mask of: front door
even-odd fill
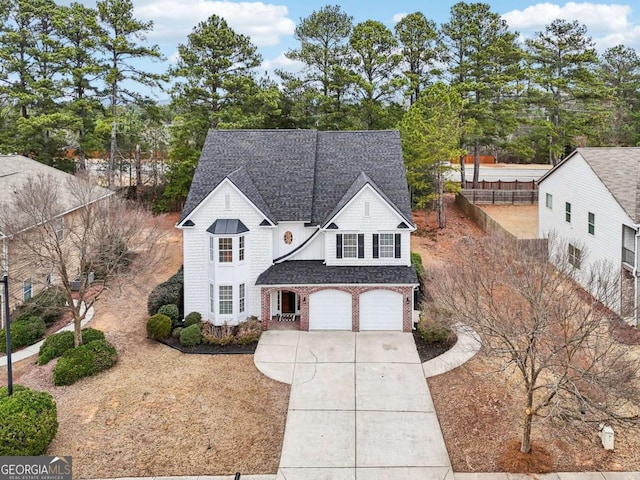
[[[295,314],[296,302],[296,295],[294,292],[286,291],[281,291],[282,301],[282,314]]]

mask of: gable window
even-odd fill
[[[568,247],[569,259],[568,259],[570,264],[574,267],[578,269],[580,269],[581,265],[581,250],[569,243]]]
[[[245,238],[246,237],[243,236],[239,237],[239,261],[244,261],[245,259]]]
[[[55,227],[56,239],[61,242],[64,238],[64,217],[60,217],[55,219]]]
[[[553,203],[553,197],[551,194],[547,193],[546,196],[546,207],[550,209],[552,209]]]
[[[245,310],[245,284],[240,284],[239,287],[239,313],[243,313]]]
[[[364,234],[338,234],[336,237],[336,258],[364,258]]]
[[[215,256],[215,242],[213,237],[210,237],[209,253],[210,255],[210,262],[214,262]]]
[[[233,313],[233,286],[219,286],[219,311],[220,315],[229,315]]]
[[[588,216],[588,233],[592,235],[595,235],[595,214],[589,211]]]
[[[209,292],[210,300],[210,311],[211,313],[215,313],[215,289],[214,284],[210,284]]]
[[[370,202],[366,201],[365,203],[364,201],[364,217],[370,217]]]
[[[224,263],[233,262],[233,255],[232,238],[218,238],[219,254],[219,262]]]
[[[571,203],[567,202],[565,204],[565,221],[569,223],[571,223]]]
[[[373,258],[401,258],[401,234],[383,233],[385,234],[373,234]]]
[[[23,281],[23,301],[26,301],[32,298],[33,290],[33,286],[31,278]]]

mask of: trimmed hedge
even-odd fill
[[[7,387],[0,388],[0,441],[0,456],[39,456],[44,454],[57,431],[58,426],[56,405],[51,395],[45,392],[35,391],[15,384],[13,394],[9,397]]]
[[[174,327],[178,325],[180,317],[178,306],[174,304],[166,304],[158,309],[157,314],[167,315],[171,320]]]
[[[64,312],[66,304],[66,297],[62,288],[58,286],[50,286],[28,300],[13,312],[12,318],[18,319],[23,316],[34,316],[41,317],[47,326],[51,325],[61,317]]]
[[[74,331],[64,331],[48,336],[39,350],[38,365],[44,365],[54,358],[59,357],[69,350],[74,348]],[[86,328],[82,330],[82,342],[85,344],[95,340],[104,340],[104,332],[91,328]]]
[[[35,316],[23,316],[11,322],[11,340],[12,352],[20,348],[31,345],[37,342],[44,336],[46,328],[45,322],[42,318]],[[0,332],[0,352],[6,353],[6,333],[3,328]]]
[[[105,340],[95,340],[88,343],[66,351],[59,360],[53,371],[53,381],[55,386],[67,385],[71,385],[82,378],[94,375],[111,367],[117,362],[117,351],[110,343]]]
[[[168,316],[160,314],[155,314],[148,319],[147,324],[147,334],[149,338],[156,340],[161,340],[167,338],[171,335],[172,327],[172,321]]]
[[[199,345],[202,341],[202,336],[199,325],[195,324],[190,326],[183,329],[180,333],[180,343],[182,346],[189,347]]]
[[[179,267],[181,268],[171,277],[166,281],[156,286],[149,295],[147,307],[149,315],[155,315],[162,306],[168,304],[174,304],[178,306],[179,312],[179,317],[183,312],[183,296],[184,282],[183,267]]]
[[[184,320],[184,326],[187,327],[196,324],[200,324],[202,320],[202,315],[198,312],[192,312],[187,315],[186,316]]]

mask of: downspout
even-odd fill
[[[634,256],[635,254],[633,270],[634,284],[634,309],[633,318],[634,326],[638,326],[638,267],[638,240],[640,236],[640,226],[636,225],[636,233],[634,237]]]

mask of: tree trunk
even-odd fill
[[[142,170],[140,150],[140,146],[138,143],[135,148],[135,157],[136,179],[136,198],[137,202],[141,202],[142,196]]]
[[[527,405],[525,409],[525,413],[523,433],[522,438],[521,447],[520,451],[523,453],[529,453],[531,449],[531,434],[533,418],[533,391],[530,389],[528,389],[527,396]]]
[[[466,177],[465,164],[465,160],[464,155],[460,155],[460,166],[461,184],[461,188],[464,189],[466,188]]]
[[[111,137],[110,148],[109,161],[107,175],[107,182],[109,187],[113,187],[114,183],[115,157],[117,146],[117,131],[116,108],[117,88],[114,84],[112,94],[112,116]]]
[[[438,224],[439,228],[444,228],[446,225],[443,197],[444,190],[443,173],[438,170],[437,177],[437,186],[438,190],[437,203],[437,214]]]
[[[478,188],[479,177],[480,163],[480,156],[479,152],[480,148],[479,140],[477,138],[474,142],[474,165],[473,184],[473,188],[476,189]]]
[[[74,323],[74,346],[77,347],[81,345],[82,343],[81,320],[82,320],[81,316],[78,315],[78,312],[74,311],[73,313]]]

